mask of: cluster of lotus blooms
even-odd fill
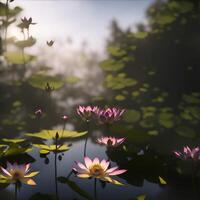
[[[93,177],[107,182],[119,185],[124,185],[116,180],[110,177],[124,173],[128,170],[122,169],[117,168],[119,167],[111,167],[111,163],[105,159],[100,160],[97,156],[93,159],[86,156],[84,158],[84,163],[79,162],[75,162],[76,165],[73,170],[77,177],[84,178],[89,178]],[[38,171],[30,172],[30,164],[22,164],[22,165],[7,163],[7,168],[3,167],[0,167],[1,171],[0,178],[1,182],[8,183],[14,183],[12,184],[20,183],[24,183],[30,185],[36,185],[36,182],[31,178],[35,176],[39,173]],[[96,106],[78,106],[77,110],[77,114],[87,123],[93,118],[97,118],[100,124],[109,124],[114,122],[120,120],[125,110],[116,108],[111,108],[101,109]],[[98,144],[105,145],[109,147],[117,147],[125,141],[125,138],[119,138],[113,137],[107,136],[109,137],[102,137],[97,139],[96,141]],[[35,111],[35,116],[41,117],[44,111],[40,108]],[[68,118],[65,114],[62,120],[67,120]]]
[[[93,178],[97,179],[118,185],[123,185],[122,183],[110,177],[118,175],[125,173],[127,170],[123,169],[119,169],[117,166],[113,167],[109,166],[112,164],[106,159],[101,160],[97,157],[92,159],[85,155],[84,159],[84,163],[79,162],[75,162],[76,166],[72,169],[77,177],[85,179],[94,177]],[[105,124],[114,122],[120,120],[125,110],[116,108],[111,108],[101,109],[96,106],[78,106],[77,110],[77,114],[87,123],[94,117],[98,119],[99,123],[103,123]],[[7,183],[11,183],[15,184],[19,182],[24,183],[30,185],[36,185],[36,182],[31,178],[35,176],[40,172],[30,172],[30,164],[26,164],[20,165],[7,163],[7,168],[1,167],[0,166],[1,170],[0,179]],[[191,159],[196,160],[200,159],[200,147],[196,147],[191,149],[187,146],[185,146],[182,151],[174,151],[175,156],[184,159]],[[125,141],[125,138],[118,138],[107,136],[109,137],[102,137],[97,139],[96,142],[107,146],[117,147]],[[38,110],[36,114],[40,115],[42,114],[42,110]],[[62,119],[66,120],[69,118],[65,115]]]

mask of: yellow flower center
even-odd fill
[[[96,176],[102,176],[104,173],[104,169],[100,166],[102,165],[97,164],[93,165],[90,169],[90,171],[91,175]]]
[[[15,180],[19,180],[23,178],[24,176],[23,172],[16,170],[18,171],[13,171],[12,174],[12,179]]]

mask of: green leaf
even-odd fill
[[[80,82],[81,79],[78,77],[74,76],[70,76],[66,78],[66,82],[69,84],[78,84],[76,83]]]
[[[196,134],[196,132],[192,129],[186,126],[180,126],[176,128],[175,131],[177,134],[186,138],[195,138]]]
[[[164,112],[160,114],[159,115],[159,121],[160,125],[164,126],[166,128],[170,128],[174,127],[174,123],[175,119],[174,121],[174,115],[172,113],[168,113]]]
[[[126,53],[127,52],[123,49],[119,47],[115,46],[109,46],[108,48],[107,46],[107,50],[112,56],[116,56],[116,57],[120,56],[124,56]]]
[[[3,55],[7,61],[8,62],[14,64],[23,64],[31,61],[35,59],[35,56],[30,55],[26,54],[22,55],[24,54],[17,52],[5,52]]]
[[[39,138],[42,139],[46,140],[55,138],[57,132],[59,134],[59,138],[70,138],[70,139],[83,136],[88,133],[86,132],[88,131],[80,132],[66,130],[62,131],[64,130],[42,130],[41,132],[35,133],[30,133],[26,134],[26,136]]]
[[[36,42],[36,39],[32,37],[28,38],[30,39],[15,42],[15,45],[20,48],[24,48],[33,46]]]
[[[126,99],[127,98],[123,95],[117,95],[115,98],[115,100],[120,101],[122,101]]]
[[[64,83],[64,81],[62,81],[60,77],[56,76],[51,76],[39,74],[31,76],[28,80],[28,83],[32,86],[36,88],[45,89],[45,88],[47,84],[47,83],[52,87],[54,88],[52,89],[58,89],[62,87]]]
[[[138,32],[134,34],[135,38],[139,39],[143,39],[147,37],[148,36],[148,32]]]
[[[166,185],[167,183],[163,178],[159,176],[159,180],[162,185]]]
[[[156,130],[149,130],[148,133],[150,135],[155,136],[159,134],[160,133]]]
[[[137,80],[130,78],[126,77],[126,74],[125,73],[121,73],[119,74],[115,75],[117,76],[109,75],[107,76],[105,81],[106,87],[116,90],[122,89],[128,87],[133,86],[137,84]]]
[[[94,200],[94,198],[90,196],[87,192],[83,190],[74,182],[64,177],[59,177],[58,180],[61,184],[62,183],[66,184],[73,190],[81,196],[85,198],[86,199],[90,200]]]
[[[145,200],[146,199],[146,195],[140,195],[132,199],[128,199],[131,200]]]
[[[124,65],[125,66],[122,62],[113,60],[111,59],[107,59],[109,60],[105,60],[100,63],[101,68],[106,71],[111,71],[115,72],[120,70],[123,69]]]
[[[56,149],[56,145],[52,145],[38,144],[33,144],[33,146],[40,149],[40,153],[43,154],[48,154],[50,152],[60,152],[58,153],[64,152],[68,150],[69,150],[69,146],[65,145],[65,144],[60,146],[58,145]]]
[[[141,117],[141,115],[139,111],[133,109],[131,110],[126,110],[126,112],[125,112],[123,117],[124,121],[131,123],[133,123],[139,121]]]
[[[20,143],[25,141],[25,139],[17,139],[19,138],[15,139],[7,139],[6,138],[2,139],[3,142],[10,143]]]

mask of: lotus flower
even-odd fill
[[[125,138],[121,138],[109,137],[102,137],[97,139],[97,143],[102,144],[107,146],[111,146],[114,147],[118,146],[124,142]]]
[[[124,185],[118,181],[111,178],[111,176],[122,174],[126,172],[128,170],[121,169],[123,170],[119,170],[118,167],[115,167],[109,168],[110,162],[104,159],[101,161],[100,162],[99,158],[95,158],[92,160],[88,157],[84,157],[84,161],[85,163],[83,164],[79,162],[76,162],[78,168],[73,168],[73,169],[78,177],[83,178],[97,178],[103,181],[109,182],[118,185]]]
[[[185,160],[189,159],[198,160],[200,159],[200,147],[198,146],[192,149],[187,146],[185,146],[182,151],[174,151],[175,156]]]
[[[13,165],[7,162],[7,169],[0,167],[1,171],[0,178],[3,182],[8,183],[14,183],[14,184],[18,182],[27,184],[28,185],[36,185],[35,181],[32,179],[31,178],[37,175],[40,172],[29,172],[30,170],[30,164],[17,165],[15,162]]]
[[[120,109],[113,107],[115,108],[99,109],[98,109],[96,113],[98,117],[99,121],[99,123],[104,124],[109,124],[120,120],[122,116],[125,111],[124,109]]]
[[[96,106],[81,106],[79,105],[77,109],[77,113],[84,121],[89,122],[98,109],[98,107]]]

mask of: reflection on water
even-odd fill
[[[50,199],[92,199],[116,199],[163,200],[167,199],[196,200],[200,197],[199,189],[200,185],[199,152],[190,152],[188,157],[177,158],[172,151],[182,150],[183,146],[195,147],[199,145],[200,139],[198,131],[200,118],[199,55],[199,2],[187,0],[181,2],[177,0],[155,1],[146,10],[147,19],[145,24],[138,24],[133,30],[131,26],[125,29],[120,26],[117,20],[113,20],[110,24],[110,35],[106,42],[106,56],[99,56],[98,52],[91,52],[85,42],[78,51],[72,47],[74,43],[70,40],[63,42],[59,39],[49,46],[44,41],[44,46],[36,51],[29,50],[37,45],[36,40],[31,37],[31,29],[38,27],[30,18],[20,19],[21,8],[12,6],[12,1],[0,3],[0,57],[0,72],[1,76],[0,85],[0,130],[1,134],[0,151],[0,163],[5,167],[6,161],[15,162],[19,164],[31,162],[33,171],[37,170],[41,172],[35,179],[38,186],[32,187],[24,185],[20,188],[19,199],[29,200]],[[98,180],[95,187],[94,179],[82,179],[70,172],[75,165],[74,161],[83,162],[84,150],[86,155],[92,158],[108,159],[111,163],[111,167],[116,166],[129,170],[115,178],[126,186],[119,186]],[[97,113],[87,126],[91,116],[86,114],[86,118],[80,117],[76,111],[77,105],[96,105],[102,108],[118,107],[126,110],[121,119],[114,115],[117,120],[107,120],[110,116],[109,111],[102,114]],[[114,148],[110,147],[112,141],[108,141],[108,146],[101,146],[95,141],[102,136],[114,136],[120,138],[125,137],[126,141]],[[8,185],[0,184],[0,194],[3,199],[14,199],[14,185]],[[19,31],[23,39],[17,40],[9,37],[8,33],[11,26],[15,26],[16,17]],[[63,121],[62,115],[68,116],[67,120]],[[89,141],[84,143],[87,136]]]

